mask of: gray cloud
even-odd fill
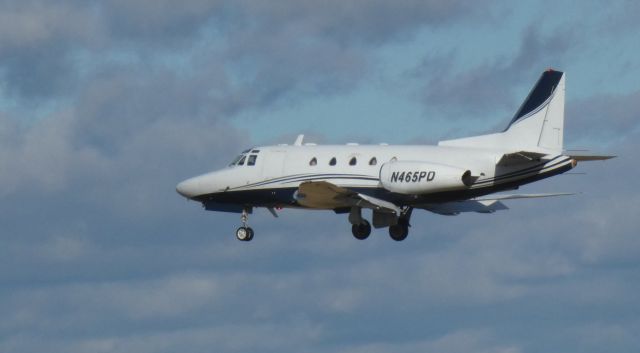
[[[92,10],[91,6],[82,2],[77,3],[66,1],[53,3],[45,1],[29,1],[16,2],[1,2],[0,7],[0,73],[6,93],[19,98],[25,97],[40,98],[56,97],[76,87],[76,71],[72,68],[73,60],[70,52],[77,47],[86,47],[100,41],[102,29]]]
[[[475,116],[484,119],[489,115],[498,111],[508,110],[515,113],[518,103],[525,97],[513,97],[514,82],[522,83],[523,77],[529,76],[534,77],[549,66],[562,67],[564,56],[570,48],[576,44],[577,38],[572,32],[565,29],[558,29],[551,35],[542,35],[535,26],[530,26],[523,33],[519,50],[513,57],[501,57],[492,62],[487,62],[458,73],[453,68],[452,64],[455,53],[450,53],[440,56],[428,56],[416,71],[417,76],[426,76],[428,80],[424,87],[424,100],[426,105],[437,108],[445,114],[452,117]]]
[[[625,137],[629,132],[636,131],[640,123],[640,91],[636,91],[617,95],[601,94],[574,101],[567,108],[567,114],[570,118],[567,121],[567,131],[571,137],[578,141],[607,140],[619,140]]]
[[[98,161],[97,151],[90,148],[76,148],[73,144],[74,132],[73,119],[69,112],[62,112],[30,128],[21,128],[9,116],[0,117],[0,126],[2,126],[0,162],[4,167],[0,171],[0,180],[2,184],[0,191],[2,195],[26,189],[34,189],[40,191],[53,191],[62,189],[68,185],[69,174],[82,169],[82,167],[95,168]]]
[[[305,0],[268,5],[254,1],[244,1],[238,8],[240,12],[256,22],[248,22],[239,21],[243,26],[256,27],[269,33],[282,31],[284,27],[293,26],[303,34],[329,38],[342,44],[379,43],[404,35],[410,35],[410,30],[420,26],[435,25],[453,22],[465,16],[482,13],[483,4],[477,4],[471,7],[459,1],[442,2],[436,1],[418,1],[412,0],[400,1],[393,4],[383,1],[362,2],[357,0],[343,1],[333,0],[321,3]]]
[[[143,0],[126,1],[122,0],[112,0],[98,5],[102,11],[100,15],[104,20],[111,33],[115,39],[133,43],[140,42],[160,46],[180,44],[193,39],[195,34],[204,26],[211,17],[222,11],[225,5],[225,1],[213,0],[192,0],[182,1],[178,7],[175,2],[168,0],[157,1]]]
[[[62,1],[54,3],[38,0],[26,0],[19,2],[9,2],[3,1],[0,5],[2,11],[0,25],[0,55],[6,56],[13,55],[24,49],[28,50],[53,44],[63,44],[68,47],[72,42],[85,45],[88,40],[94,39],[99,30],[100,23],[96,23],[94,14],[91,5],[84,2]]]
[[[224,37],[223,46],[215,49],[227,54],[226,64],[243,63],[242,70],[253,67],[255,74],[247,84],[261,89],[247,89],[246,96],[256,97],[258,102],[275,100],[291,90],[330,92],[334,88],[347,87],[360,77],[363,69],[367,67],[366,53],[352,49],[366,47],[410,34],[413,29],[423,26],[445,24],[483,8],[464,6],[458,2],[436,2],[408,1],[391,5],[386,2],[335,1],[330,3],[302,2],[284,2],[279,5],[250,1],[239,2],[192,0],[181,3],[178,7],[167,1],[64,2],[53,4],[43,1],[34,0],[13,4],[1,4],[4,21],[0,27],[2,69],[7,93],[23,98],[56,98],[84,85],[83,78],[75,76],[76,55],[83,54],[99,59],[111,50],[131,50],[145,58],[172,50],[188,51],[210,37]],[[311,79],[301,86],[298,76],[306,73]]]
[[[319,3],[311,1],[284,2],[278,5],[249,1],[237,3],[224,12],[225,18],[216,18],[227,38],[228,47],[225,53],[228,63],[242,71],[247,83],[241,94],[259,105],[268,105],[274,102],[293,101],[300,98],[300,94],[335,94],[354,87],[369,69],[368,48],[395,39],[410,36],[413,30],[426,26],[434,26],[454,21],[470,14],[481,7],[464,7],[458,2],[435,2],[409,1],[391,4],[383,1],[368,2],[350,1],[335,1]],[[230,21],[233,25],[225,26]]]

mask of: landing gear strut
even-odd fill
[[[248,221],[248,214],[250,211],[246,208],[244,208],[241,217],[242,226],[237,229],[236,232],[236,236],[238,240],[243,241],[249,241],[253,239],[254,233],[253,229],[247,225]]]
[[[349,217],[349,221],[352,225],[352,233],[355,238],[360,240],[364,240],[370,235],[371,231],[371,225],[367,220],[362,217],[362,211],[360,207],[352,207],[350,211]]]
[[[405,239],[408,235],[410,225],[409,222],[411,215],[413,209],[411,207],[407,207],[402,213],[398,219],[398,223],[389,227],[389,234],[392,239],[396,241],[401,241]]]

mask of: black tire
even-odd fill
[[[368,221],[364,220],[364,223],[359,224],[355,225],[352,225],[352,232],[353,236],[357,239],[362,240],[366,239],[371,233],[371,226]]]
[[[361,226],[363,227],[362,231],[365,236],[366,239],[371,233],[371,229],[372,230],[370,223],[366,220],[363,220],[364,223]]]
[[[389,227],[389,234],[392,239],[396,241],[400,241],[405,240],[408,235],[408,226],[403,224],[397,224]]]
[[[249,236],[249,229],[251,228],[243,227],[239,227],[236,231],[236,238],[241,241],[247,241],[247,239]]]
[[[254,236],[254,232],[252,228],[248,227],[245,229],[247,229],[248,235],[245,241],[250,241],[252,240]]]

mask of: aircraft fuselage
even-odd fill
[[[560,155],[511,167],[502,167],[495,165],[505,152],[451,147],[412,145],[303,145],[299,146],[273,146],[257,147],[247,151],[244,165],[231,165],[223,169],[189,179],[179,184],[177,189],[184,196],[202,203],[211,210],[239,212],[245,207],[306,207],[299,204],[295,194],[302,182],[324,181],[403,206],[412,206],[428,203],[462,200],[489,194],[499,191],[514,189],[521,185],[564,172],[572,168],[571,158]],[[395,161],[427,161],[431,164],[449,166],[464,165],[476,178],[471,186],[460,190],[448,190],[419,194],[406,194],[389,191],[383,187],[380,178],[382,165]],[[399,183],[410,184],[430,181],[438,176],[438,170],[408,168],[394,173],[392,180]],[[252,163],[248,165],[251,156],[255,156]]]

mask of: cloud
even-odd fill
[[[400,1],[393,4],[380,0],[365,2],[356,0],[342,1],[333,0],[322,4],[308,0],[283,2],[274,6],[255,1],[244,1],[236,8],[257,22],[249,23],[249,27],[255,26],[262,29],[270,29],[267,33],[280,31],[288,26],[294,26],[301,30],[301,34],[327,38],[337,42],[346,44],[371,43],[377,44],[392,39],[396,39],[398,35],[408,35],[410,31],[422,26],[436,25],[453,22],[463,17],[472,15],[476,11],[481,12],[484,4],[479,4],[470,7],[459,1],[452,1],[444,3],[437,1],[418,1],[412,0]]]
[[[193,39],[194,35],[206,24],[208,20],[224,9],[225,1],[211,0],[189,0],[181,2],[180,6],[169,0],[154,1],[150,0],[135,0],[131,1],[115,0],[99,4],[101,16],[110,30],[110,34],[117,40],[128,42],[139,42],[162,46],[179,44]]]
[[[95,16],[90,5],[85,3],[34,1],[22,1],[17,3],[3,2],[0,6],[0,76],[3,82],[0,87],[4,88],[5,94],[15,97],[44,98],[61,96],[76,88],[77,73],[73,68],[73,57],[69,54],[74,48],[90,46],[101,41],[102,31],[99,20]]]
[[[0,152],[0,162],[3,167],[0,171],[0,180],[2,184],[0,194],[5,195],[27,188],[42,191],[57,191],[68,185],[70,174],[85,168],[93,169],[98,168],[101,163],[98,151],[87,147],[76,148],[73,143],[74,136],[73,123],[73,116],[68,112],[61,112],[50,118],[42,121],[32,127],[21,127],[11,118],[7,116],[0,116],[0,123],[2,152]]]
[[[467,7],[456,1],[446,2],[403,1],[391,4],[383,1],[366,2],[354,1],[335,1],[320,3],[309,1],[282,2],[278,5],[248,1],[235,3],[226,13],[234,22],[225,17],[220,25],[227,38],[227,48],[225,52],[229,65],[242,72],[251,93],[243,95],[254,97],[255,102],[261,106],[284,101],[288,103],[299,98],[301,94],[325,95],[339,93],[353,88],[370,69],[369,50],[391,40],[406,38],[417,29],[428,26],[436,26],[456,21],[471,14],[482,6]],[[225,26],[229,21],[235,25]]]
[[[448,352],[452,353],[461,352],[478,352],[520,353],[524,350],[514,345],[498,343],[490,332],[469,330],[454,332],[432,340],[421,340],[416,342],[380,343],[375,343],[363,345],[351,350],[353,352],[387,352],[391,351],[396,352]]]
[[[513,97],[513,82],[522,82],[527,73],[538,74],[549,66],[562,67],[564,56],[576,43],[578,39],[572,32],[564,29],[556,29],[552,35],[544,35],[534,26],[529,26],[522,35],[519,50],[511,57],[500,57],[490,62],[485,62],[457,73],[453,65],[455,55],[455,51],[442,55],[428,55],[414,73],[419,76],[424,76],[428,79],[423,89],[424,103],[430,107],[435,107],[448,116],[452,117],[475,116],[484,118],[492,112],[508,109],[515,113],[518,102],[512,99],[516,98],[523,101],[525,97]]]
[[[619,141],[625,138],[628,133],[636,131],[639,125],[640,109],[640,91],[634,91],[616,95],[608,94],[599,94],[571,102],[573,103],[567,106],[567,127],[566,131],[572,138],[578,141],[597,141],[608,140]]]
[[[351,86],[361,78],[368,65],[366,48],[407,36],[416,28],[450,23],[479,10],[483,6],[471,7],[455,1],[445,3],[408,0],[400,3],[343,1],[319,4],[311,1],[284,2],[267,6],[257,1],[223,1],[189,0],[177,7],[168,1],[135,1],[83,2],[68,1],[54,4],[44,1],[32,0],[15,5],[3,4],[4,20],[0,26],[1,42],[0,58],[4,59],[0,69],[4,76],[5,93],[20,98],[46,99],[69,95],[84,86],[84,77],[76,72],[78,56],[88,56],[91,65],[101,61],[113,51],[133,51],[133,56],[151,60],[159,54],[179,51],[188,56],[192,50],[206,47],[219,38],[223,38],[213,50],[225,57],[224,63],[209,57],[208,65],[236,66],[254,89],[244,88],[241,93],[259,103],[276,101],[291,91],[328,92]],[[308,80],[300,80],[299,76],[308,76]]]

